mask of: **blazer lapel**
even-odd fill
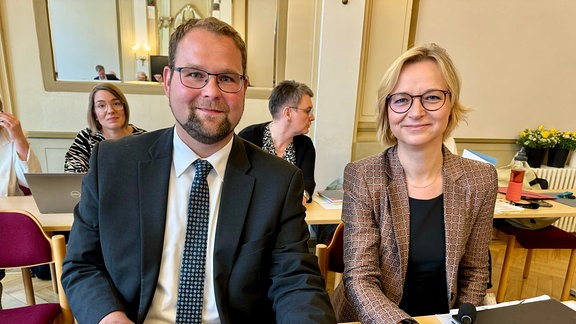
[[[160,268],[160,261],[162,257],[163,241],[165,228],[169,180],[172,162],[173,140],[173,128],[165,130],[150,147],[149,152],[150,159],[139,161],[139,179],[138,194],[140,207],[141,255],[142,282],[141,287],[141,299],[139,313],[139,321],[144,320],[145,312],[150,307],[156,286]]]
[[[469,201],[469,197],[467,197],[467,187],[458,180],[465,174],[460,164],[456,163],[453,155],[445,148],[443,148],[444,152],[443,182],[444,204],[445,215],[444,216],[446,244],[446,270],[448,289],[451,291],[455,289],[452,285],[456,280],[458,268],[458,264],[454,262],[447,262],[450,260],[455,260],[455,257],[450,257],[450,254],[458,253],[459,249],[466,245],[461,241],[469,236],[461,232],[463,231],[470,231],[469,224],[466,224],[468,218],[467,211],[467,206],[461,202]]]
[[[388,159],[384,159],[385,167],[385,171],[389,179],[387,191],[390,205],[390,215],[393,215],[393,223],[394,231],[398,244],[398,248],[400,256],[401,269],[401,273],[406,274],[409,256],[410,236],[410,214],[408,192],[406,185],[405,176],[397,154],[397,145],[388,150]],[[386,165],[387,160],[389,164]]]
[[[222,188],[217,227],[216,230],[213,263],[214,269],[215,295],[220,316],[223,323],[231,322],[228,316],[227,304],[219,302],[229,300],[227,295],[229,278],[244,225],[252,195],[255,181],[254,177],[247,174],[251,167],[250,163],[243,140],[235,135],[232,149],[228,160]]]

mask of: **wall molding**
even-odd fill
[[[73,139],[77,136],[77,132],[65,132],[45,131],[27,131],[27,138],[32,139]]]

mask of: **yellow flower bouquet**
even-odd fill
[[[573,132],[566,131],[562,132],[556,132],[554,135],[556,143],[554,147],[559,149],[574,150],[576,149],[576,132]]]
[[[517,143],[521,146],[529,148],[547,148],[554,147],[557,142],[557,137],[553,135],[559,131],[552,129],[548,129],[541,125],[536,129],[527,128],[520,132],[519,137]]]

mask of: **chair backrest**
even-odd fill
[[[317,244],[316,249],[316,254],[318,258],[319,265],[320,271],[326,282],[328,270],[329,271],[340,273],[344,272],[343,253],[343,235],[344,223],[340,222],[334,232],[330,243],[327,247],[325,244]]]
[[[31,195],[31,192],[29,188],[21,185],[18,185],[19,188],[25,196],[27,196]]]
[[[343,273],[344,269],[343,256],[343,234],[344,224],[340,223],[336,229],[334,233],[331,241],[327,248],[328,252],[328,270],[334,272]]]
[[[0,268],[24,268],[53,262],[55,265],[59,299],[60,313],[57,318],[56,323],[74,323],[74,319],[61,284],[62,262],[66,254],[66,245],[64,235],[55,235],[51,239],[45,234],[39,221],[32,215],[26,211],[16,210],[4,210],[0,212],[0,247]],[[7,311],[14,315],[14,309],[8,310],[0,310],[0,318],[4,317],[2,312]],[[42,306],[40,305],[26,306],[28,307]]]

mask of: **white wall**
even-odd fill
[[[468,125],[464,124],[456,130],[454,137],[475,138],[515,138],[523,128],[535,128],[540,124],[557,129],[575,131],[576,125],[573,113],[576,102],[571,98],[576,92],[576,19],[576,1],[566,0],[421,0],[415,43],[436,42],[448,50],[460,71],[463,82],[461,97],[463,102],[475,110],[470,116]]]
[[[103,65],[107,73],[114,71],[120,79],[124,79],[120,69],[116,9],[116,4],[114,0],[85,1],[71,0],[50,0],[51,23],[51,30],[55,52],[55,63],[58,73],[58,78],[62,80],[92,80],[97,74],[94,67],[98,64]],[[67,14],[74,11],[74,15]]]
[[[343,167],[350,159],[354,122],[354,113],[364,4],[360,1],[351,1],[346,7],[339,1],[323,1],[321,5],[325,15],[329,15],[331,19],[322,21],[321,42],[319,69],[317,84],[322,84],[315,89],[318,110],[314,133],[314,139],[318,155],[316,180],[320,189],[336,178],[342,176]],[[88,93],[60,92],[46,92],[43,88],[36,31],[34,24],[32,0],[0,0],[2,12],[2,26],[9,26],[1,31],[5,37],[5,48],[13,100],[14,112],[28,131],[64,132],[75,132],[86,127],[86,112],[88,101]],[[131,123],[148,130],[152,130],[173,125],[173,118],[169,109],[167,98],[163,95],[144,95],[128,94],[127,98],[131,107]],[[270,120],[266,99],[248,99],[246,105],[244,115],[237,129],[241,129],[250,124]],[[60,154],[59,148],[47,148],[43,153],[50,157]],[[51,172],[58,171],[60,161],[49,167]],[[60,146],[67,140],[53,140]],[[37,141],[33,139],[32,146],[37,147]],[[347,38],[352,42],[342,42]]]
[[[540,124],[561,129],[575,130],[572,95],[576,92],[576,65],[572,62],[576,54],[576,21],[573,17],[576,10],[576,2],[567,0],[467,0],[421,0],[415,42],[419,43],[435,41],[448,49],[461,73],[463,81],[462,101],[476,110],[470,116],[469,123],[458,128],[454,137],[514,139],[520,129]],[[342,169],[350,159],[354,126],[360,46],[365,5],[363,1],[350,1],[346,6],[340,1],[321,0],[322,12],[318,69],[315,84],[317,112],[313,135],[318,157],[316,177],[319,189],[342,174]],[[33,13],[32,0],[0,0],[2,8],[2,23],[5,46],[15,111],[25,128],[32,131],[75,132],[86,126],[87,93],[46,92],[43,88]],[[173,125],[173,120],[164,95],[128,95],[132,110],[131,121],[143,128],[150,130]],[[247,100],[245,113],[239,129],[249,124],[270,119],[266,99],[258,100]]]
[[[48,92],[44,90],[41,76],[38,46],[34,23],[32,1],[28,0],[18,1],[0,0],[0,4],[3,8],[2,25],[10,27],[3,31],[5,38],[5,48],[12,92],[14,109],[15,113],[21,120],[22,124],[28,131],[76,132],[87,126],[86,113],[88,102],[88,93],[64,92]],[[131,121],[138,126],[148,130],[153,130],[173,125],[173,118],[169,109],[167,98],[163,95],[148,95],[126,94],[131,107]],[[245,115],[239,127],[242,127],[250,123],[268,119],[267,100],[246,100],[246,110]]]
[[[316,176],[317,188],[324,188],[333,180],[342,176],[345,165],[350,161],[354,131],[355,111],[357,95],[364,11],[365,7],[364,1],[349,1],[347,5],[343,5],[340,1],[324,0],[322,11],[320,53],[316,93],[317,101],[317,107],[316,120],[313,125],[314,129],[314,141],[317,153],[316,166]]]

